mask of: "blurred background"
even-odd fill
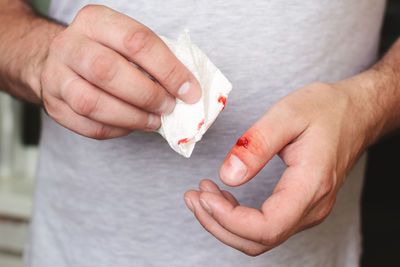
[[[22,256],[29,232],[29,222],[31,213],[35,171],[38,154],[37,148],[40,132],[40,110],[36,107],[16,100],[0,92],[0,267],[22,267]],[[400,149],[400,131],[385,138],[369,149],[367,172],[362,199],[362,211],[363,253],[361,260],[361,267],[380,266],[400,266],[398,256],[400,233],[400,194],[397,187],[400,176],[399,164],[400,160],[398,153]],[[400,34],[400,0],[389,0],[387,7],[381,42],[380,53],[383,54]],[[49,0],[33,0],[34,4],[39,13],[46,14],[48,9]]]

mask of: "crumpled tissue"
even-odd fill
[[[189,158],[193,152],[196,142],[200,141],[202,137],[216,119],[220,112],[224,109],[227,97],[232,88],[232,84],[228,80],[221,72],[199,48],[197,45],[192,42],[187,29],[184,29],[176,41],[160,36],[170,49],[185,66],[192,72],[199,82],[202,90],[202,95],[200,100],[194,104],[187,104],[176,98],[176,106],[172,113],[161,116],[161,127],[157,130],[166,140],[172,149],[183,156]]]

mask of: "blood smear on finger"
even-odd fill
[[[249,141],[246,137],[242,137],[240,138],[239,138],[236,144],[237,146],[241,146],[245,148],[248,148]]]

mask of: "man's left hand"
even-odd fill
[[[370,142],[368,133],[370,126],[366,123],[373,120],[365,118],[371,114],[365,112],[366,105],[362,95],[363,88],[357,85],[356,78],[336,83],[313,83],[286,96],[269,109],[238,141],[228,154],[220,169],[220,177],[223,183],[230,186],[238,186],[252,179],[268,162],[275,155],[279,155],[287,167],[272,194],[263,204],[260,210],[242,206],[238,202],[229,192],[220,190],[216,184],[209,180],[200,181],[199,191],[192,190],[185,193],[185,201],[203,227],[222,242],[249,255],[258,255],[277,246],[298,232],[322,222],[329,214],[334,204],[338,191],[345,180],[346,174]]]

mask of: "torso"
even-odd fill
[[[51,2],[51,17],[69,24],[80,8],[89,3],[101,3],[133,17],[159,34],[175,39],[182,28],[187,27],[193,39],[199,46],[232,82],[233,88],[225,109],[194,150],[192,157],[188,160],[173,152],[158,134],[136,132],[126,137],[105,141],[96,141],[79,136],[63,128],[44,115],[40,162],[36,194],[30,262],[32,267],[97,266],[293,266],[354,266],[358,263],[359,243],[359,221],[358,208],[362,179],[362,166],[344,186],[331,216],[320,226],[295,236],[278,248],[257,258],[249,258],[220,243],[203,230],[186,208],[182,199],[185,191],[196,186],[201,179],[208,178],[218,181],[218,168],[226,154],[243,132],[249,127],[276,101],[288,93],[313,81],[337,81],[356,74],[371,65],[375,60],[385,1],[368,0],[310,1],[238,1],[207,0],[73,1],[61,0]],[[243,187],[233,190],[243,204],[258,207],[272,191],[285,166],[278,158],[274,158],[255,179]]]

